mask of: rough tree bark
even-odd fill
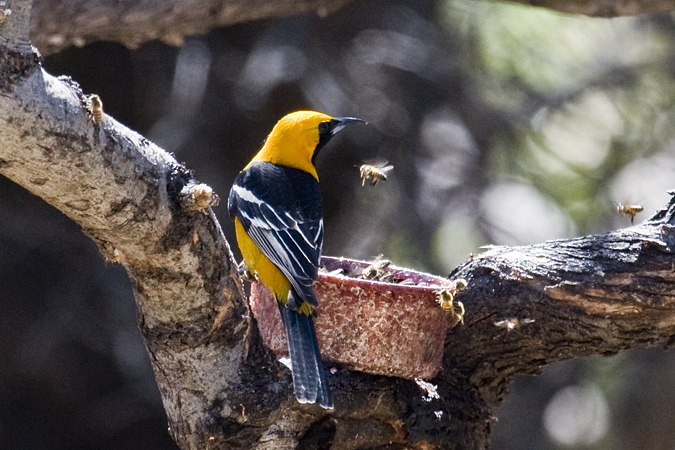
[[[202,33],[212,28],[247,21],[313,11],[322,16],[332,13],[354,0],[290,0],[286,1],[270,0],[211,0],[207,2],[200,0],[142,0],[131,2],[121,2],[117,0],[35,0],[34,13],[31,22],[31,39],[44,55],[54,53],[74,45],[80,46],[97,41],[114,41],[133,49],[147,41],[159,39],[171,45],[180,45],[184,37]],[[675,0],[623,0],[619,1],[597,0],[513,0],[518,3],[546,8],[565,13],[602,17],[612,17],[670,12],[675,8]],[[0,7],[12,9],[14,0],[0,0]]]
[[[115,41],[133,49],[147,41],[159,39],[171,45],[181,45],[184,37],[205,32],[212,28],[247,21],[310,12],[325,16],[353,0],[254,0],[143,0],[131,2],[123,2],[116,0],[36,0],[34,4],[34,12],[31,22],[31,35],[33,42],[43,54],[51,54],[73,45],[80,46],[97,41]],[[5,0],[9,3],[17,0]]]
[[[215,204],[205,188],[198,186],[193,174],[161,149],[104,114],[102,122],[91,121],[89,103],[73,80],[55,78],[41,69],[39,56],[26,44],[30,2],[14,0],[13,12],[0,26],[0,173],[47,201],[79,224],[109,260],[123,264],[133,283],[140,323],[174,437],[182,449],[239,448],[245,449],[342,448],[486,449],[495,410],[516,374],[535,373],[550,362],[591,354],[612,354],[636,346],[672,344],[675,333],[675,298],[672,289],[675,278],[675,201],[642,225],[611,233],[526,247],[493,249],[467,261],[451,274],[469,281],[459,298],[466,307],[465,325],[452,329],[445,342],[444,370],[426,387],[413,381],[339,369],[328,377],[337,403],[333,413],[295,403],[290,374],[263,345],[249,311],[232,254],[208,205]]]

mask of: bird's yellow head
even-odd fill
[[[297,111],[287,115],[278,121],[267,138],[262,148],[249,164],[256,162],[269,162],[303,170],[311,174],[318,180],[318,176],[314,164],[315,159],[318,153],[328,140],[347,125],[351,123],[364,122],[364,120],[346,117],[334,118],[326,114],[314,111]]]

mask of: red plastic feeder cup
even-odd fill
[[[319,345],[323,359],[344,365],[351,369],[376,374],[414,379],[432,379],[441,369],[444,342],[447,330],[452,324],[451,315],[442,309],[437,300],[439,293],[456,287],[449,279],[387,265],[384,261],[368,262],[324,256],[321,261],[326,270],[321,270],[314,285],[319,303],[315,325]],[[264,342],[279,357],[288,355],[287,345],[278,307],[271,294],[261,282],[252,284],[250,304]]]

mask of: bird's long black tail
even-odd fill
[[[293,383],[297,400],[301,403],[317,403],[324,408],[333,409],[333,400],[328,386],[323,363],[319,350],[312,317],[308,315],[292,310],[279,303],[279,307],[288,343],[292,369]]]

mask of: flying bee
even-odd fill
[[[103,118],[103,105],[101,100],[98,95],[95,94],[88,97],[89,109],[90,116],[89,119],[95,126],[101,123]]]
[[[635,215],[644,210],[643,206],[638,204],[633,204],[621,203],[617,205],[617,212],[625,215],[631,218],[631,224],[633,224]]]
[[[519,320],[516,316],[511,318],[507,318],[499,321],[494,321],[494,326],[505,329],[509,332],[516,330],[522,326],[535,322],[535,320],[527,318]]]
[[[381,161],[367,161],[359,167],[363,187],[368,180],[373,187],[380,181],[387,181],[387,173],[393,169],[394,165],[387,165],[388,161],[385,160]]]

